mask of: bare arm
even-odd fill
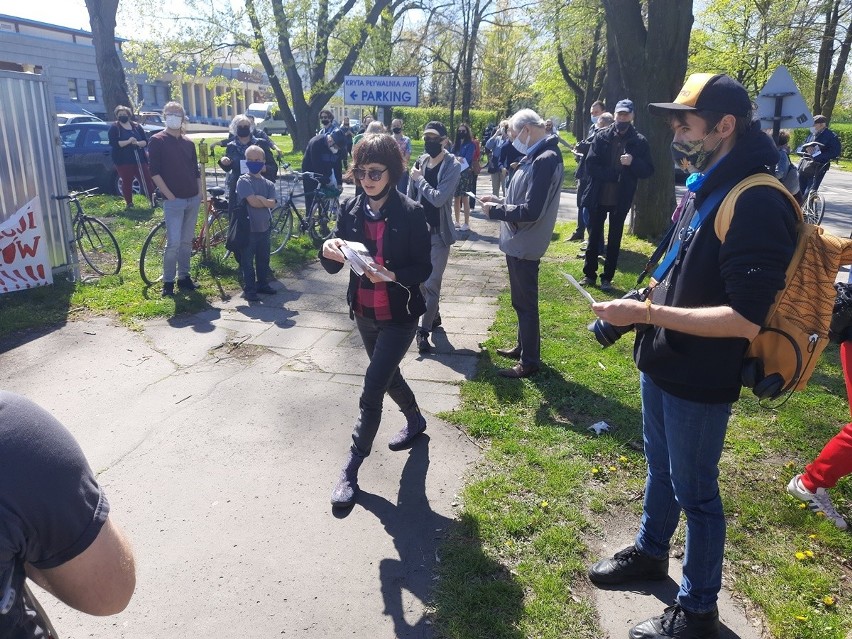
[[[684,308],[651,304],[650,309],[650,324],[696,336],[716,338],[732,337],[753,340],[759,332],[760,326],[748,320],[729,306],[722,306],[698,308]],[[648,323],[648,309],[643,301],[619,299],[592,305],[592,309],[598,317],[617,326],[626,326],[638,323]]]
[[[102,616],[116,614],[126,608],[134,591],[136,583],[134,558],[129,542],[116,524],[108,517],[99,534],[88,548],[74,558],[59,566],[48,569],[38,569],[29,564],[26,565],[27,574],[32,580],[66,604],[85,613]]]
[[[245,198],[248,204],[256,208],[270,208],[276,205],[276,200],[268,198],[262,196],[251,194],[253,195],[249,195]]]

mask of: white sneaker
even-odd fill
[[[836,527],[842,530],[847,530],[847,523],[835,509],[829,495],[824,488],[817,488],[815,493],[810,492],[801,482],[801,475],[797,475],[792,478],[787,487],[787,492],[793,496],[807,503],[809,509],[815,512],[821,512],[828,519],[834,523]]]
[[[469,231],[470,229],[469,225],[465,223],[459,227],[460,232],[461,231]]]

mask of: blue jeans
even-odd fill
[[[360,455],[365,456],[369,455],[381,421],[384,394],[387,393],[403,413],[408,413],[418,406],[413,392],[402,376],[399,365],[412,342],[417,328],[417,322],[403,323],[367,319],[356,315],[355,320],[370,361],[365,376],[362,392],[359,403],[360,412],[352,435],[353,445]]]
[[[192,245],[198,218],[201,195],[190,198],[177,198],[173,200],[164,200],[163,207],[167,238],[163,261],[163,282],[174,282],[176,271],[179,279],[189,277]]]
[[[726,525],[718,484],[718,468],[731,409],[731,404],[709,404],[680,399],[662,390],[646,375],[641,374],[641,386],[645,456],[648,466],[642,523],[634,544],[642,553],[657,558],[666,558],[682,509],[686,516],[686,549],[683,565],[683,576],[677,598],[682,607],[690,612],[701,613],[714,610],[721,584]]]
[[[247,245],[240,250],[240,265],[243,278],[244,292],[257,292],[257,288],[268,284],[270,272],[269,264],[270,260],[270,229],[263,232],[250,232]]]
[[[517,343],[521,348],[521,363],[526,366],[540,367],[540,323],[538,303],[538,277],[540,260],[525,260],[506,255],[510,285],[511,302],[518,319]]]

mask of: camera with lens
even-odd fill
[[[605,348],[611,346],[624,335],[635,328],[641,330],[647,326],[644,324],[633,324],[625,326],[616,326],[602,319],[597,319],[591,323],[587,327],[594,335],[599,344]],[[649,289],[646,288],[641,290],[632,290],[625,294],[621,299],[629,299],[644,302],[649,294]]]

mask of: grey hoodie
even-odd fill
[[[460,179],[461,171],[460,159],[446,151],[438,171],[438,187],[432,187],[422,175],[419,180],[410,180],[407,196],[418,202],[426,201],[438,208],[441,221],[440,228],[440,236],[446,247],[454,244],[456,239],[454,224],[453,201],[456,188]],[[417,161],[415,166],[419,167],[421,171],[425,170],[427,163],[430,158],[429,154],[424,154]]]

